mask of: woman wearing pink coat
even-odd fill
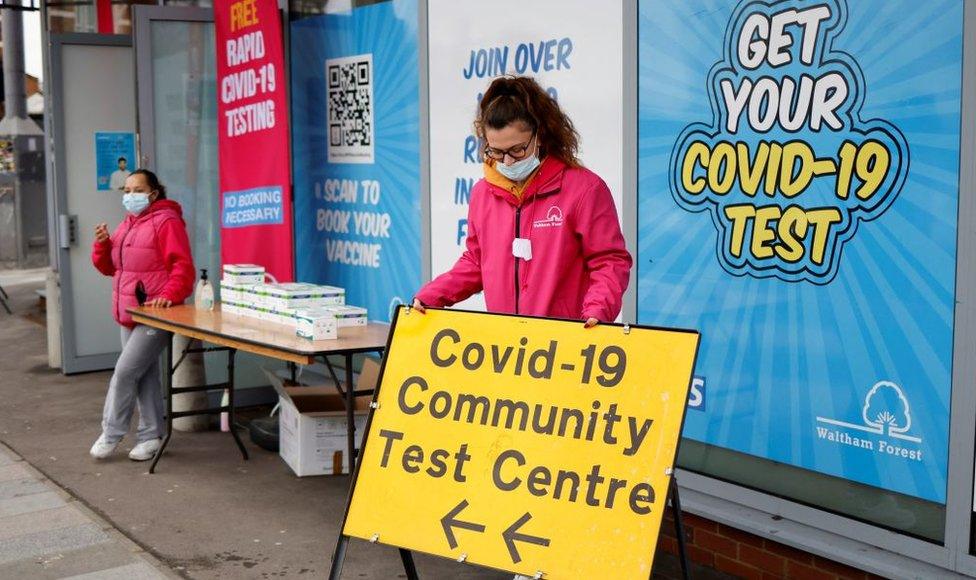
[[[611,192],[601,178],[581,165],[577,158],[578,136],[571,122],[552,97],[530,77],[499,77],[492,82],[482,98],[475,124],[476,135],[484,142],[484,177],[471,189],[466,250],[453,267],[424,286],[417,294],[412,305],[422,313],[425,307],[448,307],[483,290],[487,309],[492,312],[582,320],[588,328],[601,321],[612,322],[620,313],[623,294],[628,285],[632,259],[625,246]]]
[[[106,223],[97,225],[92,253],[93,264],[102,274],[113,277],[113,317],[121,327],[122,350],[109,385],[103,412],[102,432],[89,452],[95,459],[105,459],[112,454],[129,428],[134,408],[139,410],[137,445],[129,452],[129,458],[138,461],[150,460],[159,448],[165,429],[159,362],[160,355],[168,342],[169,334],[161,330],[134,323],[127,309],[139,305],[163,308],[182,303],[192,292],[195,275],[189,240],[179,203],[166,199],[166,191],[154,173],[140,168],[126,178],[121,201],[128,214],[110,236]]]

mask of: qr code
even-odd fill
[[[328,162],[333,163],[374,163],[374,129],[373,68],[372,53],[326,60],[326,68],[329,145],[328,150]]]

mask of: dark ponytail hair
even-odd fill
[[[157,199],[167,199],[166,193],[166,189],[159,180],[155,173],[147,169],[140,168],[134,171],[130,175],[130,177],[136,175],[143,175],[151,191],[158,191]]]
[[[525,124],[537,134],[545,154],[555,157],[572,167],[581,166],[577,156],[579,145],[579,135],[569,117],[563,112],[554,98],[547,92],[531,77],[503,76],[493,80],[485,92],[479,105],[477,117],[474,124],[476,135],[484,141],[486,129],[502,129],[514,122],[521,122]]]

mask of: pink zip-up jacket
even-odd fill
[[[120,325],[132,328],[135,324],[126,309],[137,306],[136,287],[141,280],[147,293],[147,301],[160,297],[170,300],[174,305],[183,303],[192,292],[195,279],[195,269],[180,205],[175,201],[165,199],[154,202],[138,216],[128,214],[107,241],[101,243],[94,241],[92,252],[92,263],[102,274],[113,277],[113,317]]]
[[[587,169],[569,167],[560,160],[547,157],[520,197],[482,179],[472,189],[469,208],[466,250],[451,269],[425,285],[415,297],[426,306],[439,307],[450,306],[482,290],[489,312],[584,320],[594,318],[606,322],[614,321],[621,310],[622,296],[628,285],[633,260],[625,246],[611,192],[601,178]],[[517,237],[529,239],[531,246],[531,261],[514,257],[512,240]]]

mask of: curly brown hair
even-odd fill
[[[579,135],[569,117],[563,112],[554,98],[531,77],[521,76],[503,76],[494,79],[482,97],[474,124],[476,135],[484,141],[486,128],[500,130],[515,122],[522,122],[536,132],[544,154],[554,156],[573,168],[581,165],[577,157],[579,145]]]

